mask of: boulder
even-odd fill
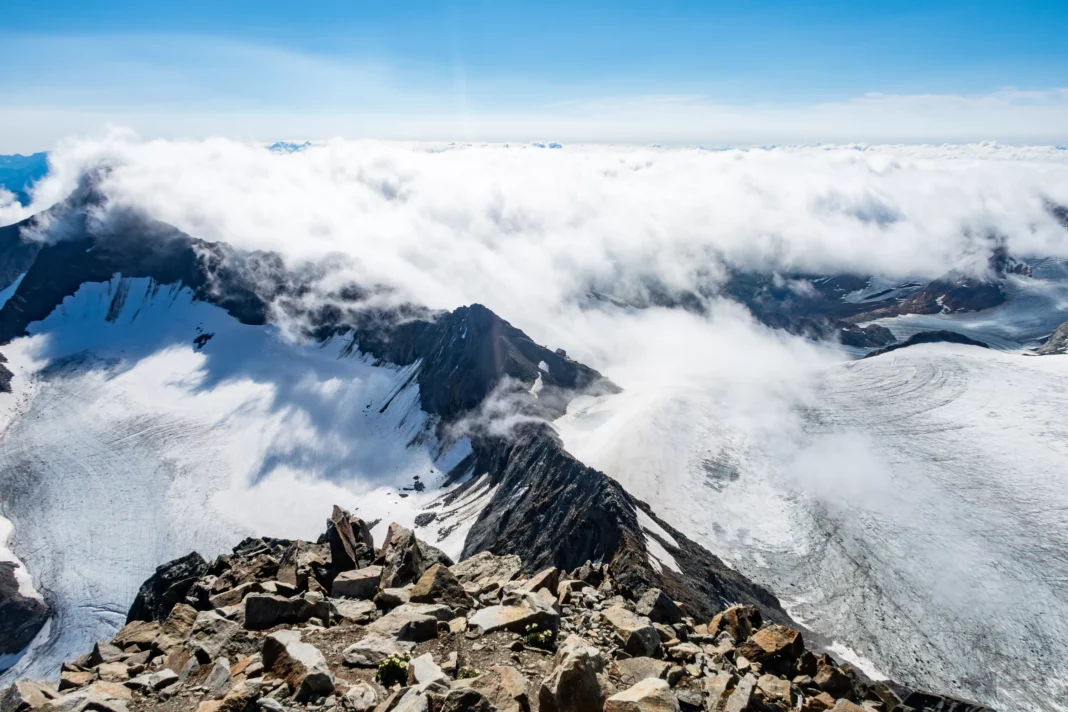
[[[750,704],[753,700],[756,680],[752,675],[745,675],[737,684],[735,688],[731,693],[723,709],[726,712],[748,712],[750,709]]]
[[[611,625],[617,636],[621,639],[623,646],[627,653],[633,656],[643,656],[654,657],[660,649],[661,645],[660,637],[648,618],[636,614],[620,606],[614,606],[606,609],[601,612],[602,617]]]
[[[536,625],[541,629],[558,630],[559,616],[554,611],[525,605],[520,606],[496,605],[477,610],[468,620],[469,626],[481,628],[485,633],[489,633],[500,630],[509,630],[515,632],[524,632],[529,625]]]
[[[722,632],[726,631],[734,638],[735,642],[743,641],[750,637],[763,623],[759,609],[753,606],[746,606],[738,605],[729,608],[713,617],[712,621],[708,625],[708,634],[714,638]]]
[[[0,712],[20,712],[41,706],[58,697],[58,693],[53,683],[43,681],[21,680],[0,691]]]
[[[475,678],[457,680],[452,685],[453,689],[469,688],[477,690],[500,712],[530,712],[530,701],[528,693],[529,682],[517,669],[507,666],[496,665]]]
[[[397,588],[386,588],[381,590],[374,598],[374,602],[378,608],[386,611],[409,602],[411,591],[413,585]]]
[[[558,649],[552,673],[543,680],[539,689],[539,709],[543,712],[602,712],[606,697],[601,678],[604,669],[604,660],[599,650],[589,645],[582,639],[573,635],[568,637]]]
[[[646,678],[665,678],[668,670],[671,666],[669,663],[649,657],[641,656],[617,660],[614,664],[616,674],[624,686],[629,687]]]
[[[363,599],[371,600],[374,596],[383,573],[383,567],[373,565],[358,569],[342,571],[334,580],[331,587],[331,596],[338,598]]]
[[[225,647],[242,628],[239,624],[224,617],[216,611],[205,611],[198,614],[189,636],[189,642],[198,659],[205,664],[221,656]]]
[[[208,695],[212,697],[222,697],[230,689],[232,678],[230,670],[231,667],[228,658],[219,658],[214,661],[210,670],[207,676],[201,684],[206,690]]]
[[[285,682],[298,699],[305,700],[315,696],[325,696],[334,692],[334,678],[321,652],[313,645],[301,641],[301,633],[293,630],[285,630],[270,634],[264,639],[263,650],[263,664],[266,669]]]
[[[703,690],[706,696],[706,709],[710,712],[721,712],[724,708],[730,695],[738,681],[737,676],[730,672],[724,670],[716,671],[715,676],[702,678],[701,682]]]
[[[418,684],[428,684],[434,682],[446,681],[447,677],[441,667],[436,664],[431,653],[427,653],[411,660],[408,669],[409,678],[408,683],[413,685]]]
[[[454,608],[470,608],[473,604],[473,600],[467,593],[455,575],[446,567],[440,564],[433,564],[419,579],[411,590],[409,596],[410,601],[425,603],[442,603]]]
[[[162,621],[167,617],[173,607],[183,600],[195,581],[207,572],[208,564],[198,553],[194,552],[184,557],[173,560],[158,567],[153,575],[142,584],[128,613],[127,622],[138,620],[145,621]]]
[[[115,645],[122,648],[126,648],[131,645],[137,645],[140,649],[144,650],[152,646],[154,641],[161,631],[162,626],[160,622],[156,621],[147,622],[143,621],[132,621],[124,626],[110,641]]]
[[[332,615],[344,622],[354,624],[364,624],[370,622],[378,610],[376,605],[373,601],[342,599],[329,599],[332,609]]]
[[[644,593],[636,604],[635,609],[638,614],[645,616],[655,623],[673,624],[682,621],[685,615],[681,608],[668,596],[658,588],[651,588]]]
[[[488,552],[482,552],[450,567],[450,570],[467,590],[473,589],[478,593],[501,587],[516,577],[522,568],[522,560],[516,555],[497,556]]]
[[[391,712],[428,712],[429,708],[429,698],[425,691],[414,687],[403,689],[396,700],[395,704],[391,705],[388,700],[382,706],[382,710],[391,710]]]
[[[310,581],[317,582],[316,570],[324,571],[327,566],[329,553],[327,546],[300,541],[291,544],[285,549],[280,560],[276,577],[279,582],[293,587],[299,591],[308,590]]]
[[[922,691],[917,691],[909,694],[903,704],[907,708],[918,710],[936,710],[940,712],[995,712],[991,708],[972,702],[953,697]],[[850,709],[844,712],[852,712]]]
[[[223,608],[235,605],[241,603],[248,594],[262,592],[263,588],[262,584],[257,581],[249,581],[238,586],[214,595],[209,598],[209,605],[213,608]]]
[[[648,678],[627,689],[608,698],[603,708],[603,712],[679,712],[679,704],[666,681],[658,678]]]
[[[191,632],[196,620],[197,611],[192,607],[182,602],[174,606],[162,624],[159,635],[177,642],[185,640]],[[162,647],[159,640],[156,640],[157,646]]]
[[[844,697],[852,692],[852,682],[850,678],[836,666],[824,663],[819,665],[816,675],[813,678],[814,684],[821,690],[825,691],[835,698]]]
[[[756,632],[745,642],[736,647],[736,653],[742,655],[752,662],[760,662],[766,670],[773,670],[779,674],[786,674],[804,650],[803,638],[799,632],[780,625],[771,625]]]
[[[150,674],[148,678],[148,686],[152,689],[158,691],[171,686],[179,682],[179,675],[169,668]]]
[[[494,712],[495,708],[485,696],[475,689],[463,688],[451,691],[446,695],[440,712]]]
[[[261,682],[257,680],[246,680],[236,683],[218,704],[215,712],[243,712],[251,708],[253,702],[261,696],[262,690]]]
[[[129,679],[130,675],[130,667],[124,663],[116,662],[111,663],[104,663],[96,667],[96,672],[100,680],[115,683],[121,683]]]
[[[345,648],[342,654],[345,666],[375,668],[382,660],[391,655],[399,655],[408,653],[414,645],[410,642],[400,641],[374,634],[371,634]]]
[[[377,695],[373,687],[366,682],[361,681],[350,686],[343,696],[343,707],[353,712],[371,712],[377,703]]]
[[[368,632],[396,640],[419,642],[432,639],[437,637],[438,619],[431,615],[399,607],[365,627]]]
[[[126,653],[120,648],[106,641],[99,641],[95,644],[88,661],[89,667],[95,667],[104,663],[108,663],[120,661],[126,657]]]
[[[381,588],[391,588],[403,586],[419,579],[428,567],[425,563],[415,533],[393,522],[387,531],[386,538],[377,562],[382,565]]]
[[[335,505],[327,525],[326,539],[329,546],[331,564],[336,571],[344,572],[364,566],[374,558],[374,545],[369,529],[361,519],[354,517],[347,511]]]
[[[757,681],[757,687],[761,692],[765,700],[780,703],[792,708],[797,700],[789,681],[780,678],[769,674],[764,674],[759,677]]]
[[[293,625],[306,622],[312,618],[317,618],[325,623],[330,619],[331,604],[324,599],[320,600],[317,594],[308,594],[299,597],[289,598],[263,593],[252,593],[244,598],[245,628],[249,630],[263,630],[284,624]]]
[[[92,682],[95,678],[95,673],[87,671],[71,671],[65,670],[60,672],[60,678],[58,686],[59,691],[67,691],[83,687]]]
[[[542,588],[546,588],[554,596],[558,595],[560,576],[560,571],[555,567],[551,567],[536,574],[523,584],[523,588],[528,591],[535,592]]]
[[[856,704],[846,699],[838,699],[831,712],[870,712],[869,709]]]

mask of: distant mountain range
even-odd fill
[[[48,153],[40,152],[25,156],[17,154],[11,155],[0,155],[0,188],[14,194],[16,199],[24,205],[28,205],[30,201],[28,191],[34,183],[44,177],[48,172]]]

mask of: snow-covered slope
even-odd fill
[[[217,307],[193,299],[189,289],[155,284],[150,279],[115,279],[108,283],[86,283],[45,320],[30,325],[30,334],[3,347],[13,374],[13,394],[0,394],[0,481],[4,510],[14,523],[13,545],[54,607],[50,639],[5,675],[53,676],[60,663],[119,628],[137,587],[159,563],[197,549],[207,557],[228,549],[247,533],[315,537],[333,501],[384,521],[374,532],[380,536],[391,519],[412,526],[416,514],[440,495],[444,475],[470,452],[466,438],[445,449],[433,436],[433,419],[419,409],[419,387],[409,378],[410,370],[376,365],[358,353],[347,353],[340,337],[321,346],[287,343],[273,327],[242,325]],[[419,534],[454,555],[462,548],[465,534],[490,492],[477,487],[449,507],[454,517],[438,508],[435,529]],[[438,526],[460,524],[441,542],[435,534]],[[420,481],[427,489],[403,491]]]
[[[776,592],[793,615],[870,660],[869,668],[905,682],[981,699],[1001,710],[1066,709],[1068,682],[1068,486],[1068,357],[1037,357],[957,345],[939,344],[913,347],[863,361],[845,362],[818,375],[810,398],[769,429],[754,430],[736,410],[721,407],[722,394],[711,388],[620,395],[577,404],[557,424],[570,451],[611,475],[652,504],[657,513]]]

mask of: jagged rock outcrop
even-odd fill
[[[44,601],[38,598],[22,594],[15,573],[15,563],[6,561],[0,561],[0,657],[16,655],[25,649],[45,624],[50,611]]]
[[[268,559],[279,560],[302,543],[252,539],[208,564],[162,622],[133,619],[109,641],[101,641],[82,657],[64,664],[60,683],[24,681],[0,692],[1,712],[105,710],[111,712],[196,712],[426,710],[526,712],[595,712],[611,710],[710,710],[714,712],[778,712],[858,709],[870,712],[983,712],[986,708],[954,699],[868,681],[851,667],[806,650],[802,631],[763,620],[755,606],[736,606],[699,621],[657,590],[636,598],[611,567],[586,563],[569,573],[522,575],[508,558],[485,553],[448,567],[437,563],[427,573],[427,583],[447,581],[448,585],[423,585],[420,603],[407,603],[385,612],[372,604],[369,619],[359,623],[339,614],[338,602],[316,591],[314,576],[301,585],[279,587]],[[268,595],[293,608],[314,607],[319,616],[281,620],[265,630],[252,611]],[[188,556],[160,567],[160,572],[186,572],[199,557]],[[541,612],[520,627],[483,625],[488,616],[515,620]],[[455,606],[451,603],[462,580],[476,592]],[[265,593],[218,597],[252,583]],[[157,592],[167,577],[156,574],[141,589]],[[206,599],[196,591],[215,588],[222,581],[229,587]],[[654,623],[643,611],[672,622]],[[352,560],[340,547],[341,566]]]
[[[1038,350],[1038,355],[1052,355],[1068,353],[1068,322],[1065,322],[1054,331],[1046,341],[1042,344]]]
[[[989,348],[989,344],[958,333],[946,330],[923,331],[914,334],[903,341],[868,353],[862,358],[868,358],[882,355],[900,349],[920,344],[941,343],[950,343]]]

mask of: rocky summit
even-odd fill
[[[519,556],[481,552],[457,563],[398,524],[390,525],[380,548],[375,547],[365,522],[336,506],[317,542],[250,538],[210,562],[195,553],[161,565],[140,589],[123,629],[57,670],[58,680],[21,680],[0,692],[0,712],[180,712],[264,712],[336,710],[350,712],[531,712],[788,712],[982,712],[989,708],[885,681],[871,681],[855,668],[805,644],[804,632],[767,619],[755,605],[731,605],[708,619],[655,586],[630,585],[622,564],[589,562],[568,573],[553,567],[528,572]]]

